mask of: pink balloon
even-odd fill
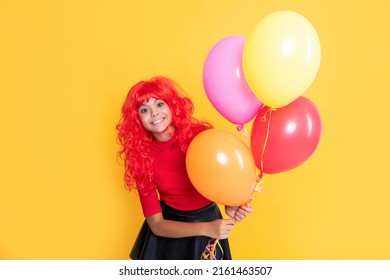
[[[307,98],[302,96],[285,106],[272,111],[266,105],[262,108],[256,117],[253,123],[251,135],[251,148],[255,161],[257,167],[262,171],[269,174],[277,173],[289,170],[300,165],[310,157],[317,147],[321,136],[322,127],[320,115],[314,104]]]
[[[242,54],[246,38],[241,36],[231,36],[221,40],[212,48],[207,57],[204,65],[203,74],[203,84],[208,98],[217,111],[229,121],[236,124],[244,124],[252,120],[263,104],[252,91],[245,79],[242,67]]]

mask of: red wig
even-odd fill
[[[192,102],[189,98],[184,96],[182,91],[178,85],[174,81],[164,77],[155,77],[148,81],[142,81],[136,84],[131,88],[123,105],[121,113],[121,118],[116,127],[119,132],[117,138],[122,147],[118,155],[124,162],[125,169],[124,180],[126,188],[130,190],[145,188],[150,186],[154,176],[152,165],[152,161],[149,155],[152,139],[151,133],[144,128],[140,121],[138,110],[142,104],[148,102],[150,98],[154,98],[164,100],[168,105],[172,112],[172,124],[176,129],[174,136],[174,140],[180,147],[184,154],[190,142],[196,134],[204,130],[213,127],[208,123],[199,121],[193,117],[194,107]]]

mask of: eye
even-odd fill
[[[161,101],[159,102],[158,102],[157,106],[160,107],[164,106],[166,104],[162,101]]]
[[[147,112],[149,110],[147,108],[143,107],[139,109],[139,113],[142,114]]]

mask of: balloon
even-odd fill
[[[256,117],[253,123],[251,134],[251,148],[255,161],[257,167],[265,173],[271,174],[285,171],[297,167],[310,157],[317,147],[321,136],[322,125],[319,113],[313,103],[308,99],[302,96],[284,107],[272,111],[270,108],[265,106]]]
[[[236,124],[244,124],[250,121],[260,109],[262,104],[249,87],[244,76],[242,66],[242,53],[246,38],[239,36],[231,36],[220,41],[212,48],[207,57],[204,65],[203,74],[203,80],[204,88],[208,98],[217,111],[229,121]]]
[[[315,29],[307,19],[298,13],[290,11],[278,11],[267,16],[258,23],[247,39],[243,52],[243,67],[246,79],[252,90],[263,103],[272,108],[277,108],[285,106],[304,93],[313,81],[318,71],[320,63],[321,51],[319,39]]]
[[[186,158],[186,166],[189,177],[192,183],[199,193],[210,200],[221,204],[233,206],[239,206],[249,202],[253,194],[256,183],[256,168],[252,154],[248,146],[244,143],[235,135],[226,131],[215,129],[209,129],[200,133],[193,139],[188,148]]]

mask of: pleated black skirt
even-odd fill
[[[180,238],[169,238],[157,236],[152,232],[145,219],[130,254],[130,258],[134,260],[200,260],[206,248],[213,240],[205,236],[199,236]],[[223,217],[217,205],[213,203],[201,209],[193,211],[181,211],[170,207],[163,202],[161,203],[164,219],[186,222],[205,222],[212,221]],[[219,241],[219,243],[215,248],[215,259],[220,260],[232,260],[228,239],[224,239]]]

